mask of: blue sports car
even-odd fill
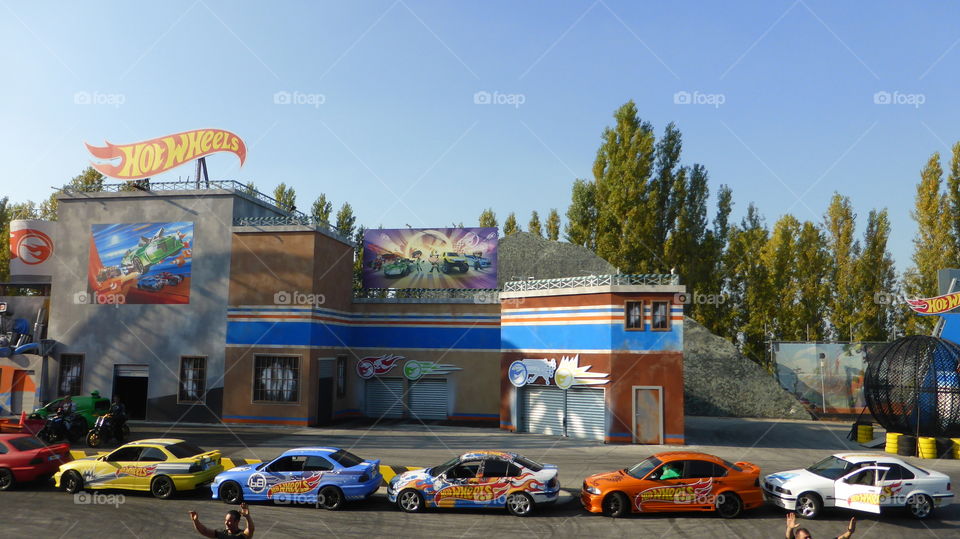
[[[211,485],[212,499],[220,499],[229,504],[237,504],[243,501],[276,501],[284,503],[312,503],[329,510],[337,510],[346,501],[366,499],[380,487],[382,478],[379,468],[380,460],[366,461],[345,450],[331,447],[308,447],[288,450],[272,461],[260,464],[236,467],[218,474]]]

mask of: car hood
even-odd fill
[[[799,485],[806,489],[815,488],[832,488],[834,481],[825,477],[816,474],[804,469],[794,469],[770,474],[764,477],[764,481],[769,484],[789,490],[794,490],[795,486]]]
[[[590,485],[602,488],[616,484],[620,484],[625,480],[634,480],[634,478],[623,471],[625,470],[616,470],[618,471],[596,474],[588,477],[583,481]]]
[[[404,484],[413,481],[431,479],[430,475],[427,471],[427,469],[422,469],[418,470],[414,470],[405,472],[394,477],[390,482],[392,484]]]

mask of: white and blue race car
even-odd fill
[[[954,497],[949,476],[939,472],[923,469],[885,454],[863,453],[841,453],[830,456],[807,468],[784,471],[768,475],[761,482],[766,501],[810,519],[816,518],[824,507],[838,507],[880,514],[881,508],[899,507],[907,509],[915,518],[922,519],[929,517],[934,509],[950,503]]]
[[[211,485],[212,499],[220,499],[229,504],[237,504],[244,501],[274,501],[284,503],[310,503],[329,510],[335,510],[341,507],[344,501],[365,500],[381,486],[382,478],[379,468],[380,460],[367,461],[345,450],[331,447],[306,447],[288,450],[272,461],[258,464],[236,467],[218,474]]]

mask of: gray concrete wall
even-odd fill
[[[105,397],[112,394],[114,366],[118,364],[149,364],[147,419],[196,421],[212,420],[221,414],[226,314],[230,268],[231,228],[238,199],[246,206],[244,214],[263,207],[228,191],[182,191],[173,192],[80,193],[61,196],[59,210],[60,236],[55,254],[49,337],[58,340],[57,356],[64,353],[84,353],[82,390],[85,394],[97,388]],[[91,238],[91,225],[97,224],[189,221],[194,223],[189,305],[94,305],[78,302],[77,297],[87,292],[87,268]],[[180,358],[185,355],[207,356],[206,388],[208,392],[206,406],[177,404]]]

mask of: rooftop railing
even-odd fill
[[[569,277],[550,279],[540,279],[522,280],[506,282],[503,291],[512,292],[574,288],[608,286],[660,286],[679,285],[679,275],[671,274],[634,274],[630,275],[612,274],[610,275],[596,275]]]

